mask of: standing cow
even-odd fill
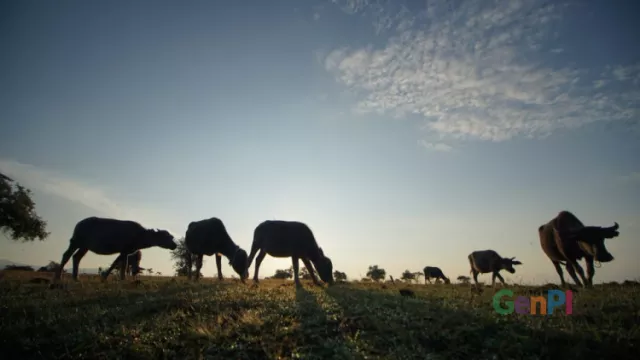
[[[127,256],[138,250],[158,246],[165,249],[174,250],[177,246],[172,235],[166,230],[147,229],[138,223],[133,221],[111,219],[107,218],[89,217],[78,222],[75,227],[68,248],[63,255],[59,266],[55,274],[54,280],[59,280],[61,276],[61,270],[73,255],[73,264],[72,279],[77,280],[79,262],[89,250],[100,255],[119,254],[108,270],[101,274],[102,278],[106,279],[116,265],[120,265],[120,279],[125,280],[125,261]]]
[[[332,261],[324,255],[323,250],[319,247],[311,230],[306,224],[295,221],[267,220],[258,225],[254,231],[254,236],[247,268],[249,267],[257,253],[253,282],[258,283],[259,266],[267,254],[278,258],[291,257],[294,274],[294,279],[296,286],[301,287],[298,274],[299,266],[299,258],[303,262],[315,285],[321,285],[315,275],[313,264],[321,279],[330,285],[334,284]]]
[[[219,281],[223,279],[221,268],[221,255],[225,256],[234,270],[240,277],[243,283],[248,277],[247,254],[245,250],[236,245],[229,235],[222,221],[219,218],[214,217],[192,222],[188,226],[185,238],[185,246],[190,253],[196,255],[196,262],[195,281],[199,279],[204,254],[210,256],[215,255]],[[186,263],[188,269],[188,279],[192,279],[191,266],[191,256],[187,256]]]
[[[567,271],[577,285],[585,287],[592,286],[592,282],[595,271],[594,260],[602,263],[611,261],[615,258],[607,250],[604,243],[604,239],[611,239],[619,236],[618,225],[616,221],[612,227],[585,226],[575,215],[568,211],[560,211],[556,217],[538,228],[539,237],[542,249],[552,262],[560,278],[562,286],[566,285],[560,264],[565,265]],[[585,278],[583,269],[577,261],[584,258],[587,268],[587,278]],[[582,284],[576,275],[576,270],[583,282]]]
[[[500,270],[505,270],[512,274],[516,272],[513,266],[523,264],[519,261],[513,259],[516,257],[508,258],[503,258],[495,250],[482,250],[478,251],[475,251],[468,255],[468,259],[471,267],[471,272],[476,285],[480,285],[478,283],[477,277],[479,273],[492,273],[492,286],[495,286],[495,282],[496,276],[505,286],[505,282],[503,278],[499,273]]]
[[[438,267],[434,267],[426,266],[423,270],[425,278],[425,285],[427,282],[431,283],[431,278],[435,278],[437,282],[438,279],[442,279],[446,284],[450,284],[450,280],[443,274],[442,270]]]

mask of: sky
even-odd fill
[[[147,227],[167,229],[180,239],[191,221],[220,217],[234,241],[249,252],[255,227],[265,219],[297,220],[308,224],[336,268],[355,280],[365,275],[369,265],[378,265],[397,278],[404,270],[419,271],[425,266],[440,266],[447,276],[469,275],[468,253],[489,248],[523,262],[515,274],[502,274],[508,282],[560,282],[552,264],[540,249],[537,228],[567,209],[588,225],[609,226],[618,221],[620,236],[606,243],[615,260],[596,270],[594,283],[638,278],[640,246],[640,44],[636,40],[639,3],[582,1],[374,1],[370,0],[218,2],[214,1],[48,2],[19,0],[0,2],[0,170],[32,190],[38,213],[48,222],[49,239],[24,244],[0,235],[0,258],[39,266],[60,259],[77,222],[88,216],[135,220]],[[171,275],[170,251],[154,248],[143,251],[143,266]],[[266,257],[259,271],[262,278],[290,265],[291,260]],[[116,258],[89,253],[80,264],[81,269],[108,265]],[[215,275],[215,259],[205,258],[204,276]],[[223,275],[234,275],[232,268],[223,261]],[[488,273],[479,280],[491,282]]]

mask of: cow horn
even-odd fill
[[[616,222],[614,222],[614,227],[613,225],[612,230],[618,230],[619,226],[620,225]]]

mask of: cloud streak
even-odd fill
[[[624,183],[640,183],[640,172],[633,172],[627,175],[621,176],[618,178],[619,182]]]
[[[131,219],[145,225],[152,224],[156,226],[163,217],[153,211],[115,200],[102,189],[68,177],[57,172],[12,160],[0,158],[0,171],[25,187],[51,195],[79,204],[108,216],[121,219]],[[176,236],[179,233],[166,229]]]
[[[627,123],[638,121],[640,99],[640,64],[608,66],[599,70],[552,65],[554,57],[566,55],[566,51],[556,46],[545,46],[558,35],[555,26],[567,11],[567,6],[553,1],[541,7],[539,1],[521,0],[501,2],[465,1],[455,8],[448,2],[429,1],[425,10],[415,15],[397,4],[392,10],[387,2],[351,1],[335,1],[345,12],[370,15],[373,20],[375,33],[390,35],[384,47],[336,48],[325,57],[324,66],[337,80],[359,98],[353,109],[357,113],[389,114],[395,117],[418,116],[425,121],[425,136],[439,139],[440,149],[452,149],[444,141],[464,140],[505,141],[516,137],[543,138],[560,129],[574,129],[599,121]],[[425,141],[422,146],[435,149],[434,141]]]

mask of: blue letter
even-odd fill
[[[565,293],[559,290],[548,290],[547,312],[548,315],[551,315],[553,313],[553,309],[565,303]],[[554,295],[558,295],[558,300],[554,299]]]

